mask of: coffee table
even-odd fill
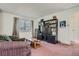
[[[33,40],[31,44],[31,45],[33,48],[37,48],[40,47],[40,41],[38,40]]]

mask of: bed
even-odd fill
[[[30,56],[31,54],[31,50],[30,45],[28,41],[27,42],[23,41],[10,41],[12,42],[8,41],[0,41],[0,56]]]

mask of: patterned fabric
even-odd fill
[[[5,35],[5,36],[8,41],[12,41],[9,36]]]
[[[1,42],[0,43],[0,56],[27,56],[31,54],[30,46],[31,45],[27,43],[29,42],[21,42],[23,41],[19,42],[21,41],[17,42],[19,41],[12,42],[14,41],[11,42],[7,41],[3,41]]]

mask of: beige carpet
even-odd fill
[[[44,41],[41,41],[41,47],[40,47],[36,49],[33,48],[31,49],[32,53],[31,55],[34,56],[79,56],[79,45],[73,45],[71,46],[59,44],[54,44],[48,43]]]

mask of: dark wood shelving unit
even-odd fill
[[[58,19],[51,19],[49,20],[44,21],[40,22],[39,23],[39,27],[40,27],[38,31],[39,31],[37,37],[38,39],[46,41],[50,43],[52,43],[56,44],[58,41]],[[41,22],[42,25],[40,25]],[[42,30],[41,28],[42,26]],[[40,34],[40,35],[39,36],[39,34]]]

